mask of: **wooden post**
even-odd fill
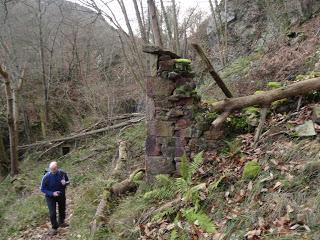
[[[233,97],[232,93],[229,90],[221,78],[214,69],[214,68],[207,56],[205,54],[201,47],[197,44],[195,44],[193,43],[192,45],[202,60],[206,65],[210,74],[213,78],[217,84],[223,92],[224,93],[226,97],[231,98]]]

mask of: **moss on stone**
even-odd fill
[[[245,166],[243,171],[242,178],[245,180],[250,180],[254,179],[259,175],[261,171],[261,167],[257,162],[253,161],[248,161]]]

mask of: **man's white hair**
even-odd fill
[[[55,161],[54,161],[50,163],[49,166],[50,169],[58,166],[57,162]]]

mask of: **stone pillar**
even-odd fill
[[[180,59],[177,55],[171,52],[162,50],[156,47],[146,47],[143,51],[153,55],[156,69],[147,80],[147,128],[146,151],[146,168],[149,179],[158,174],[174,174],[179,167],[180,156],[191,154],[188,144],[193,135],[194,125],[193,113],[199,107],[200,99],[195,90],[196,86],[191,72],[190,61],[184,59]]]

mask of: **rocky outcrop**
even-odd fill
[[[227,11],[225,15],[224,1],[221,1],[219,8],[221,12],[221,15],[223,30],[227,21],[228,31],[228,59],[232,61],[232,60],[256,50],[266,47],[268,43],[273,42],[281,36],[285,36],[290,25],[291,26],[300,23],[309,18],[320,10],[320,1],[312,0],[285,0],[281,1],[277,0],[229,0],[227,3]],[[209,39],[209,46],[212,48],[216,47],[218,43],[217,29],[212,18],[208,22],[207,32]],[[220,25],[218,20],[218,30]]]

